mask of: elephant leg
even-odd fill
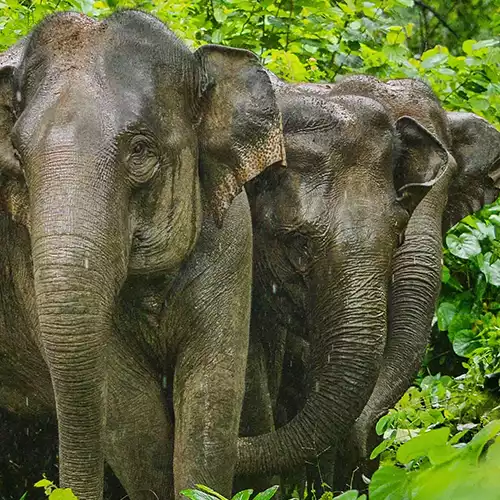
[[[268,432],[274,428],[274,420],[271,399],[268,382],[268,374],[266,368],[266,362],[262,344],[257,340],[251,339],[249,346],[249,351],[246,374],[245,392],[240,427],[240,434],[245,436],[258,435]]]
[[[249,340],[252,272],[252,243],[251,220],[246,197],[242,192],[230,206],[222,228],[218,228],[210,217],[205,219],[197,246],[166,299],[159,327],[165,332],[167,343],[175,353],[175,363],[169,366],[173,369],[173,400],[175,423],[174,456],[174,487],[176,497],[182,489],[193,488],[197,484],[206,484],[227,497],[231,494],[234,473],[237,457],[237,444],[244,393]]]
[[[235,369],[234,362],[222,359],[220,355],[213,353],[209,365],[203,363],[186,374],[182,368],[179,376],[176,372],[174,386],[175,439],[174,460],[174,480],[176,495],[183,489],[191,488],[198,484],[207,485],[226,496],[231,495],[237,448],[237,442],[243,395],[244,382]],[[187,351],[183,353],[183,357],[195,359],[200,353]]]
[[[167,412],[160,384],[143,366],[136,362],[131,354],[115,353],[109,357],[108,376],[108,418],[106,428],[106,459],[127,492],[129,500],[170,500],[173,495],[172,457],[173,453],[173,424]]]
[[[268,381],[268,373],[264,351],[261,343],[258,339],[250,338],[249,351],[246,374],[245,393],[240,425],[240,436],[252,436],[271,432],[274,428],[273,404],[272,404]],[[235,477],[233,488],[233,493],[247,489],[253,489],[257,491],[261,491],[279,482],[279,478],[259,475],[240,475]]]

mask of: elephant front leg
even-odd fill
[[[231,348],[224,352],[202,352],[202,346],[182,352],[182,357],[193,361],[191,368],[182,365],[177,367],[174,388],[175,434],[174,463],[174,478],[175,490],[177,494],[184,489],[193,487],[197,484],[204,484],[228,497],[231,493],[234,470],[237,455],[237,441],[244,389],[245,360]]]
[[[252,244],[251,221],[246,198],[243,192],[235,200],[229,209],[222,229],[217,228],[209,218],[205,220],[197,248],[184,268],[183,275],[166,302],[164,331],[168,332],[176,353],[173,392],[175,426],[174,453],[174,477],[175,493],[198,484],[205,484],[226,496],[230,496],[237,456],[237,442],[244,392],[249,339],[252,267]]]
[[[253,436],[268,433],[274,431],[274,418],[273,407],[269,387],[265,355],[262,344],[256,336],[251,334],[245,384],[245,391],[240,426],[240,436]],[[240,475],[235,478],[233,486],[234,492],[250,489],[261,491],[279,482],[279,478],[272,478],[261,475]]]
[[[108,417],[106,429],[106,459],[125,489],[130,500],[149,500],[153,498],[160,500],[171,500],[173,496],[173,475],[172,466],[173,444],[173,423],[167,411],[159,380],[155,379],[145,367],[136,361],[132,353],[126,351],[126,346],[116,340],[112,345],[113,355],[109,356],[108,375]]]

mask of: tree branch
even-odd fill
[[[419,0],[415,0],[415,4],[419,6],[423,9],[427,10],[432,13],[437,20],[455,36],[455,38],[459,39],[460,37],[459,36],[441,15],[433,8],[423,2],[423,1]]]
[[[239,36],[241,36],[246,26],[251,19],[251,18],[255,11],[256,5],[257,7],[257,2],[256,2],[252,5],[252,9],[248,17],[243,24],[241,28]]]
[[[454,10],[457,5],[457,2],[454,2],[450,7],[446,13],[446,14],[442,17],[447,18],[450,13]],[[430,30],[429,34],[429,38],[432,36],[436,29],[439,25],[439,23],[438,23]]]
[[[290,8],[288,21],[287,26],[286,35],[285,50],[288,50],[289,40],[290,31],[291,23],[291,19],[293,14],[294,6],[293,0],[291,0],[290,3]]]

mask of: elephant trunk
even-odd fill
[[[31,164],[30,174],[31,222],[32,250],[36,301],[42,345],[50,371],[56,404],[59,434],[60,480],[61,486],[70,487],[81,500],[97,500],[102,498],[103,476],[103,434],[105,426],[106,360],[106,343],[112,331],[112,313],[116,295],[126,273],[126,254],[123,238],[124,228],[117,210],[118,193],[105,193],[109,188],[103,178],[101,192],[94,186],[96,165],[82,162],[82,156],[57,154],[53,152],[44,156],[42,169]],[[46,168],[57,162],[57,169]]]
[[[237,470],[241,473],[273,473],[301,465],[312,457],[319,455],[334,444],[352,425],[366,402],[377,376],[386,337],[387,269],[390,252],[373,252],[378,244],[368,238],[365,242],[337,235],[334,242],[315,263],[310,279],[309,295],[311,299],[308,317],[311,340],[311,386],[303,409],[286,425],[269,434],[247,438],[240,438]],[[353,261],[364,264],[352,265]]]
[[[422,362],[429,339],[432,321],[441,286],[442,237],[442,216],[447,200],[448,186],[456,165],[451,165],[448,173],[443,176],[417,207],[410,220],[405,233],[405,243],[394,253],[389,305],[388,336],[379,377],[368,403],[357,420],[352,433],[353,445],[358,461],[365,461],[376,444],[375,426],[378,419],[397,403],[411,384]],[[354,467],[360,464],[350,462]]]

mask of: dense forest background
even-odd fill
[[[344,0],[175,0],[171,1],[61,0],[0,0],[0,50],[6,49],[49,13],[58,10],[77,10],[96,17],[106,16],[117,8],[137,8],[151,12],[167,23],[189,46],[196,47],[205,43],[219,43],[248,49],[258,54],[267,67],[288,81],[332,82],[346,74],[364,73],[383,78],[415,77],[428,81],[447,110],[471,111],[484,117],[500,130],[500,38],[500,2],[496,0]],[[444,251],[441,294],[433,328],[432,341],[423,366],[415,382],[395,408],[380,420],[377,431],[385,439],[372,455],[380,455],[386,472],[381,469],[370,487],[370,499],[404,498],[386,495],[421,480],[422,473],[435,472],[434,480],[426,479],[433,489],[461,485],[451,496],[433,496],[424,488],[416,498],[467,498],[463,473],[474,486],[474,495],[480,498],[498,498],[499,486],[487,478],[500,472],[500,448],[496,446],[497,464],[486,471],[487,459],[475,483],[471,472],[456,465],[458,459],[476,466],[489,439],[498,434],[500,411],[500,202],[465,218],[448,232]],[[455,467],[446,472],[446,481],[439,474],[451,456]],[[495,487],[496,496],[489,496],[488,489]],[[493,456],[493,445],[487,455]],[[354,492],[347,498],[358,498]]]

